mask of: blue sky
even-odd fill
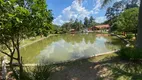
[[[85,0],[79,4],[77,0],[48,0],[46,1],[48,5],[48,9],[51,9],[54,17],[53,23],[58,25],[62,25],[63,23],[67,22],[71,19],[75,20],[76,19],[82,20],[85,18],[83,17],[88,17],[93,16],[95,18],[96,22],[100,23],[105,21],[106,19],[105,15],[106,9],[109,6],[104,7],[106,8],[101,9],[102,0]],[[119,0],[114,0],[114,2],[117,1],[121,1]],[[111,3],[110,5],[112,5]]]

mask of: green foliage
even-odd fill
[[[94,19],[92,15],[89,20],[89,26],[87,27],[92,27],[96,25],[95,19]]]
[[[49,65],[43,65],[45,66],[41,65],[38,65],[34,67],[30,66],[32,67],[26,67],[24,70],[23,74],[22,75],[22,79],[20,80],[48,80],[52,73],[54,68],[55,68],[55,66],[51,64]]]
[[[77,18],[73,24],[72,23],[72,28],[78,31],[82,30],[83,28],[82,21],[78,21],[78,20]]]
[[[139,12],[138,8],[133,8],[129,9],[125,11],[118,17],[117,22],[118,27],[119,31],[132,32],[136,32],[136,31],[138,24],[138,10]]]
[[[110,20],[111,20],[115,17],[119,16],[119,15],[125,8],[124,4],[125,5],[126,5],[125,2],[126,4],[125,0],[121,1],[119,1],[114,3],[112,7],[108,7],[105,15],[106,15],[107,19]]]
[[[53,30],[54,32],[52,33],[57,34],[61,34],[62,32],[61,26],[57,25],[54,24],[53,26]]]
[[[52,29],[52,22],[53,18],[50,10],[47,10],[46,4],[45,0],[41,1],[35,0],[31,2],[29,0],[25,1],[27,2],[26,5],[27,5],[26,7],[24,3],[23,6],[21,3],[17,4],[17,1],[19,0],[12,0],[8,1],[1,1],[0,4],[1,4],[0,7],[0,40],[2,41],[6,41],[2,39],[17,38],[22,39],[24,37],[28,37],[33,36],[32,34],[38,33],[35,35],[43,34],[47,34],[50,29]],[[3,43],[4,42],[0,43],[3,44]],[[39,4],[40,3],[42,4]]]
[[[20,52],[20,41],[23,39],[34,36],[38,35],[42,35],[47,36],[47,35],[52,28],[52,22],[53,18],[51,12],[51,10],[47,10],[46,0],[0,0],[0,47],[3,46],[4,46],[7,48],[7,52],[3,52],[6,51],[0,48],[0,53],[2,53],[10,57],[10,66],[13,71],[12,67],[13,59],[15,59],[19,64],[20,73],[21,75],[22,69],[22,64]],[[17,55],[17,57],[14,56],[15,52]]]
[[[139,12],[138,8],[131,8],[126,10],[117,17],[113,18],[111,22],[112,23],[111,26],[112,24],[111,31],[126,32],[131,32],[136,33],[137,32],[138,20],[138,12]]]
[[[107,18],[108,19],[107,24],[110,24],[112,27],[111,31],[113,31],[117,30],[116,25],[117,27],[117,23],[120,24],[122,23],[117,22],[116,24],[117,19],[120,15],[122,13],[126,10],[129,9],[138,7],[137,8],[140,6],[137,4],[139,0],[130,0],[132,1],[127,0],[123,0],[121,1],[115,2],[113,5],[113,6],[107,8],[106,14],[105,15]],[[110,1],[112,0],[105,0],[109,2]]]
[[[62,29],[63,33],[65,33],[69,32],[69,31],[71,28],[71,23],[65,23],[62,25]]]
[[[107,8],[106,14],[105,14],[108,20],[111,20],[115,17],[119,16],[121,12],[122,13],[124,10],[128,9],[138,7],[140,6],[137,4],[139,1],[140,0],[130,0],[132,1],[128,0],[121,0],[123,1],[118,1],[113,4],[113,6]],[[106,2],[109,3],[107,2],[111,2],[111,0],[104,0],[104,4],[106,4]]]
[[[82,23],[81,19],[80,21],[77,19],[75,19],[75,22],[72,18],[69,22],[64,23],[61,27],[63,32],[65,32],[65,33],[70,31],[71,29],[75,29],[77,31],[81,31],[85,28],[89,28],[95,26],[96,24],[95,19],[93,17],[92,15],[89,19],[86,17],[84,19],[84,23]]]
[[[105,5],[112,1],[113,0],[103,0],[103,2],[102,7],[107,6]]]
[[[142,59],[142,50],[137,48],[125,47],[127,48],[122,48],[118,54],[120,57],[121,58],[126,60],[130,60],[134,61],[137,60],[135,61],[140,60]]]
[[[83,29],[83,25],[81,19],[79,22],[77,18],[74,22],[71,18],[70,22],[65,23],[61,26],[63,33],[66,33],[70,31],[71,29],[75,29],[77,31],[81,31]]]
[[[133,37],[133,35],[131,34],[127,34],[126,39],[132,39]]]
[[[85,17],[84,20],[84,26],[86,29],[89,25],[89,21],[87,17]]]

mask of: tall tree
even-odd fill
[[[82,30],[83,29],[83,25],[81,19],[79,22],[79,27],[80,29],[78,30]]]
[[[89,20],[89,22],[90,24],[94,22],[95,19],[94,19],[92,15]]]
[[[77,18],[73,24],[74,29],[78,31],[80,31],[82,28],[82,21],[80,20],[79,22]]]
[[[136,34],[137,30],[138,22],[138,8],[131,8],[124,11],[124,12],[119,15],[121,16],[118,16],[117,21],[115,21],[116,24],[119,32],[132,32]]]
[[[89,20],[89,27],[91,27],[95,26],[96,22],[95,24],[95,20],[92,15]]]
[[[115,2],[112,7],[108,7],[105,15],[109,21],[110,20],[113,19],[115,17],[119,16],[119,14],[125,10],[125,6],[126,2],[124,1],[118,1],[120,2]]]
[[[142,20],[142,0],[140,0],[140,6],[139,11],[138,24],[138,32],[136,40],[136,45],[134,45],[138,48],[142,48],[142,22],[141,24]],[[113,0],[104,0],[103,3],[102,7],[103,6],[104,6],[108,4],[108,3],[112,1]],[[136,0],[132,0],[130,1],[134,1]]]
[[[85,17],[84,20],[84,28],[88,28],[89,26],[89,21],[87,17]]]
[[[46,32],[51,28],[48,27],[52,27],[52,23],[51,23],[53,18],[50,10],[47,10],[46,3],[46,1],[44,0],[41,1],[37,0],[4,0],[0,0],[0,45],[3,45],[10,51],[6,52],[5,51],[5,50],[1,48],[0,49],[0,53],[2,53],[10,57],[10,66],[14,73],[13,65],[12,64],[14,59],[18,62],[20,75],[16,78],[20,79],[22,78],[21,73],[22,75],[23,69],[22,62],[22,58],[20,52],[20,42],[21,40],[34,35],[32,34],[35,33],[41,30],[41,33]],[[17,54],[16,58],[14,55],[14,54],[16,55]]]
[[[63,31],[63,33],[65,33],[69,32],[72,27],[71,28],[70,22],[66,22],[68,23],[64,23],[61,27]]]

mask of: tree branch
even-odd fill
[[[4,43],[9,50],[11,52],[12,52],[11,48],[6,44],[8,43]]]
[[[7,53],[1,50],[0,51],[0,52],[8,56],[9,57],[10,57],[12,56]],[[17,60],[17,58],[13,57],[13,59]],[[13,53],[15,50],[14,48],[14,50]]]
[[[16,48],[15,42],[14,44],[14,39],[13,38],[11,39],[13,46],[13,50],[14,48],[15,46]]]

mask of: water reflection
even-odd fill
[[[113,38],[107,34],[102,34],[90,33],[88,34],[65,34],[53,36],[49,38],[42,40],[30,45],[20,49],[20,51],[24,61],[24,63],[35,63],[39,61],[39,60],[43,60],[43,62],[57,62],[70,60],[84,57],[88,57],[94,55],[98,53],[106,52],[111,50],[113,49],[117,49],[119,46],[121,42],[118,38]]]
[[[111,48],[116,49],[119,47],[115,45],[112,45],[110,42],[109,44],[107,43],[112,41],[110,39],[105,37],[106,35],[105,36],[100,34],[96,35],[90,34],[78,34],[76,35],[60,36],[61,39],[55,42],[53,42],[49,45],[43,49],[37,57],[40,61],[40,62],[44,63],[49,62],[58,62],[70,60],[81,58],[84,58],[92,56],[96,54],[101,53],[107,52],[112,50],[113,49]]]

